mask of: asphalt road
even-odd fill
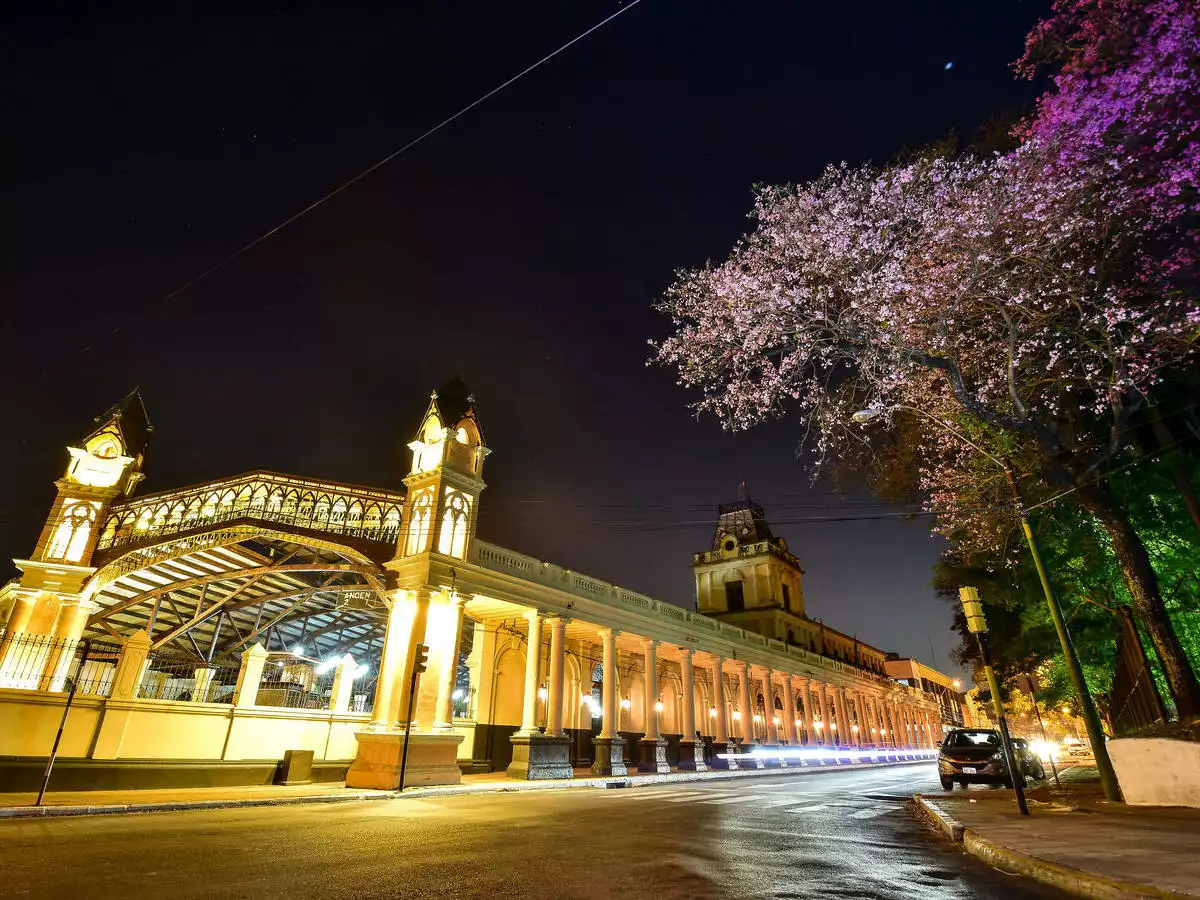
[[[987,867],[924,828],[904,806],[915,790],[937,791],[935,767],[925,764],[885,769],[605,790],[578,789],[356,803],[0,822],[0,896],[96,898],[307,898],[432,897],[541,898],[639,897],[884,898],[1010,898],[1063,896]]]

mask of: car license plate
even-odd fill
[[[974,767],[966,767],[964,766],[962,770],[964,774],[976,774],[978,770]]]

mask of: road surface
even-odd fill
[[[935,767],[924,764],[883,769],[603,790],[577,789],[403,800],[0,822],[0,897],[149,898],[472,898],[709,897],[802,898],[990,898],[1061,897],[1056,893],[984,866],[914,820],[903,802],[916,790],[937,791]]]

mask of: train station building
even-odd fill
[[[696,609],[685,609],[483,540],[476,531],[489,453],[473,397],[457,380],[433,395],[409,448],[412,461],[401,490],[348,485],[261,470],[159,493],[138,494],[153,426],[137,391],[103,415],[71,446],[45,526],[28,559],[14,560],[21,574],[0,591],[0,790],[23,790],[38,775],[70,701],[55,773],[61,789],[270,782],[288,750],[312,752],[311,778],[362,787],[394,789],[407,742],[407,784],[457,783],[465,772],[502,772],[515,779],[568,778],[586,768],[597,774],[807,765],[828,757],[884,757],[934,745],[943,730],[936,696],[888,676],[886,653],[806,616],[802,566],[760,507],[746,496],[717,508],[712,543],[694,554]]]

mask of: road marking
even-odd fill
[[[694,791],[682,796],[667,798],[666,802],[676,803],[699,802],[703,802],[720,798],[730,798],[731,795],[729,791],[702,792],[698,791]],[[735,797],[740,797],[744,795],[732,795]]]
[[[748,802],[764,799],[767,795],[755,795],[740,795],[732,797],[728,797],[723,799],[715,799],[703,801],[713,804],[724,804]]]
[[[825,803],[802,807],[789,809],[788,811],[794,814],[805,814],[825,809],[830,805]]]
[[[866,809],[857,811],[851,814],[851,818],[862,820],[872,819],[890,812],[894,812],[895,808],[884,808],[880,809]]]

